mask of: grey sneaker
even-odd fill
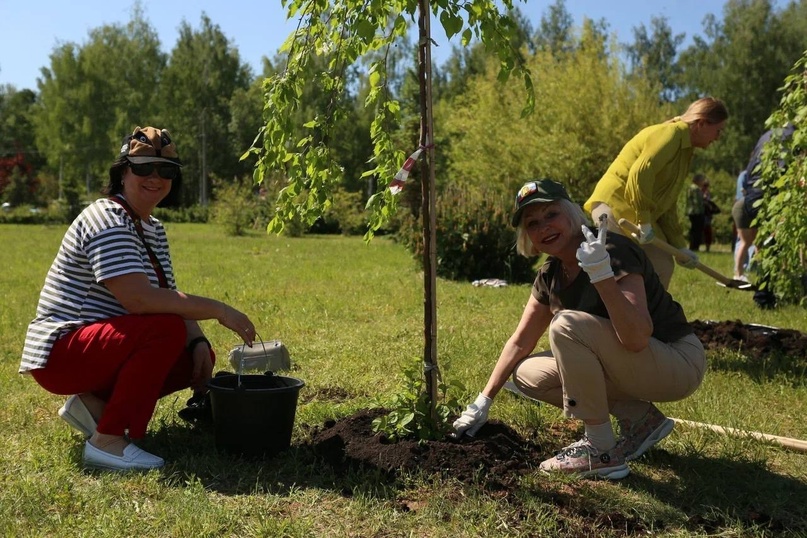
[[[555,456],[541,463],[539,469],[547,473],[554,472],[573,473],[585,477],[591,476],[612,479],[621,479],[628,475],[630,471],[621,450],[620,444],[608,451],[601,451],[594,447],[587,438],[582,439],[564,448]]]
[[[652,404],[645,417],[634,423],[626,419],[619,420],[620,438],[620,446],[627,462],[637,459],[653,446],[670,434],[674,427],[674,421],[668,418],[657,408]]]

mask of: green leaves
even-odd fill
[[[432,418],[422,370],[423,362],[415,357],[404,370],[404,383],[400,392],[391,396],[388,402],[378,402],[382,406],[391,410],[388,414],[374,420],[372,426],[374,433],[383,433],[393,442],[403,439],[414,439],[421,441],[442,439],[453,429],[449,421],[450,417],[455,416],[461,411],[461,405],[455,394],[463,394],[466,388],[458,380],[447,384],[441,382],[438,386],[439,400],[435,408],[436,417]]]
[[[386,188],[412,147],[402,147],[394,141],[400,138],[402,122],[400,104],[390,89],[390,75],[387,71],[390,51],[409,31],[407,21],[417,18],[418,3],[413,0],[339,0],[311,2],[285,0],[289,17],[300,17],[301,24],[283,45],[289,56],[284,71],[264,80],[264,134],[258,157],[256,181],[263,181],[273,174],[282,174],[288,184],[278,195],[276,216],[269,228],[274,231],[283,230],[282,218],[300,218],[309,223],[321,215],[343,171],[336,165],[330,153],[335,145],[334,135],[339,119],[350,113],[355,101],[346,98],[350,87],[348,80],[350,70],[359,62],[369,58],[367,95],[363,106],[373,117],[370,125],[371,167],[360,173],[361,178],[372,180],[377,187],[367,204],[369,210],[367,239],[388,222],[396,207],[396,202]],[[512,71],[517,71],[524,80],[527,95],[524,113],[529,114],[534,106],[533,88],[528,70],[510,41],[515,25],[506,13],[499,11],[496,4],[488,0],[466,2],[440,0],[431,7],[449,38],[461,34],[465,44],[476,34],[500,60],[500,77],[505,81]],[[300,102],[311,86],[318,90],[316,109]],[[512,8],[512,2],[506,1],[503,8]],[[378,50],[381,56],[372,56]]]
[[[440,13],[440,21],[446,33],[446,37],[450,39],[455,35],[461,32],[465,23],[462,18],[454,12],[445,10]]]
[[[807,305],[807,182],[807,128],[804,121],[807,116],[807,90],[804,83],[804,74],[807,69],[807,51],[794,66],[783,87],[784,92],[779,106],[766,123],[767,128],[781,128],[790,122],[797,127],[791,138],[784,140],[774,135],[763,151],[761,184],[764,194],[757,220],[759,226],[757,244],[759,250],[754,260],[760,265],[763,285],[775,293],[779,303]]]

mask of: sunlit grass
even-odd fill
[[[220,298],[249,313],[264,340],[281,339],[291,352],[294,376],[303,379],[292,449],[269,461],[240,461],[215,453],[210,434],[190,428],[175,416],[188,394],[161,400],[144,445],[168,459],[165,469],[140,475],[88,474],[80,469],[82,440],[55,415],[64,398],[48,394],[29,378],[16,374],[26,326],[33,316],[39,291],[65,227],[0,226],[0,248],[4,262],[0,277],[5,302],[0,310],[0,466],[0,534],[13,536],[619,536],[624,534],[766,536],[764,517],[807,533],[803,499],[807,497],[807,456],[750,440],[679,426],[667,440],[632,466],[633,473],[618,484],[528,474],[513,493],[491,492],[446,480],[429,480],[413,475],[389,484],[370,472],[352,472],[340,477],[303,447],[322,422],[374,404],[399,389],[404,366],[423,353],[423,280],[417,264],[400,246],[383,237],[366,244],[356,238],[326,237],[287,238],[257,234],[228,238],[219,227],[201,225],[167,224],[179,286],[187,292]],[[702,388],[681,402],[659,404],[669,416],[803,439],[807,438],[807,399],[803,371],[788,367],[779,359],[755,363],[733,349],[709,353],[710,366]],[[462,381],[470,399],[482,388],[504,341],[515,327],[530,290],[525,285],[494,289],[438,280],[438,358],[444,378]],[[795,307],[763,312],[754,305],[751,293],[721,288],[706,274],[677,268],[671,290],[693,320],[736,320],[807,331],[805,311]],[[523,434],[554,446],[557,440],[546,437],[546,425],[564,420],[559,411],[502,393],[490,412]],[[228,330],[210,321],[202,323],[219,356],[218,369],[230,369],[226,353],[240,341]],[[703,263],[731,276],[731,254],[727,251],[700,254]]]

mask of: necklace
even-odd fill
[[[562,261],[558,260],[560,271],[558,281],[564,288],[570,281],[570,273]]]
[[[566,265],[561,262],[561,269],[564,283],[567,285],[571,284],[576,277],[579,271],[579,267],[575,266],[571,268],[567,268]]]

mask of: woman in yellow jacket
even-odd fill
[[[694,101],[682,116],[677,116],[665,122],[644,128],[627,143],[599,181],[584,207],[591,215],[594,222],[598,222],[601,215],[608,215],[609,230],[625,234],[618,226],[619,219],[624,218],[640,226],[642,233],[632,234],[646,252],[666,289],[669,285],[674,268],[673,257],[651,244],[656,236],[691,255],[688,259],[678,258],[679,263],[690,268],[695,266],[697,255],[685,248],[687,244],[678,216],[677,200],[688,176],[694,148],[706,148],[714,141],[719,139],[728,117],[728,112],[723,102],[710,96]]]

